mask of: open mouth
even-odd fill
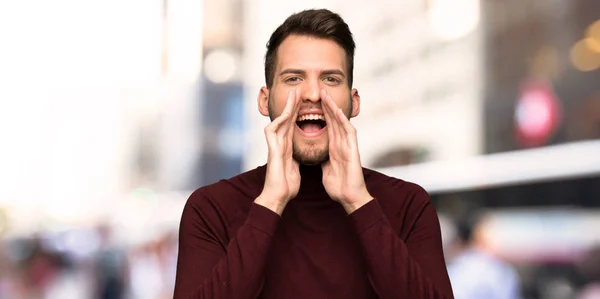
[[[325,126],[326,128],[326,123],[323,115],[319,114],[305,114],[297,118],[296,124],[303,132],[308,133],[315,133],[321,131]]]

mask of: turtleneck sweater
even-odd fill
[[[440,227],[438,217],[426,191],[418,185],[363,168],[363,172],[367,189],[374,199],[348,215],[341,205],[329,197],[322,183],[321,166],[300,166],[301,183],[298,195],[287,204],[281,216],[254,202],[264,187],[266,164],[247,172],[200,188],[192,193],[184,206],[179,229],[179,245],[174,299],[211,298],[261,299],[284,298],[395,298],[453,298],[442,249]]]

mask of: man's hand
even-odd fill
[[[297,91],[293,90],[288,93],[288,97],[286,105],[281,115],[272,121],[264,130],[268,146],[268,155],[266,175],[264,186],[262,192],[255,201],[255,203],[262,205],[281,215],[285,206],[289,200],[295,197],[299,191],[300,183],[299,163],[293,159],[293,137],[296,124],[296,120],[300,105],[300,97]]]
[[[342,204],[347,213],[351,213],[373,199],[367,190],[363,175],[358,148],[357,135],[356,130],[352,125],[344,113],[324,90],[321,90],[321,97],[322,105],[327,126],[329,141],[329,160],[322,164],[323,176],[323,184],[328,195],[334,200]]]

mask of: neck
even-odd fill
[[[301,164],[299,168],[301,179],[299,194],[307,194],[321,192],[325,191],[322,181],[323,176],[322,171],[321,165],[303,165]]]

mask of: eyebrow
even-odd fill
[[[284,69],[284,70],[280,72],[279,76],[281,76],[287,74],[298,74],[303,75],[307,73],[303,70],[299,69]]]
[[[293,74],[304,75],[307,73],[303,70],[299,69],[295,69],[289,68],[291,69],[285,69],[279,73],[279,77],[280,76],[287,74]],[[321,72],[321,75],[339,75],[343,77],[345,77],[345,75],[341,70],[337,69],[328,69],[330,70],[325,70]]]
[[[345,75],[343,71],[336,69],[333,69],[329,70],[324,70],[322,73],[322,75],[339,75],[343,77],[345,77]]]

